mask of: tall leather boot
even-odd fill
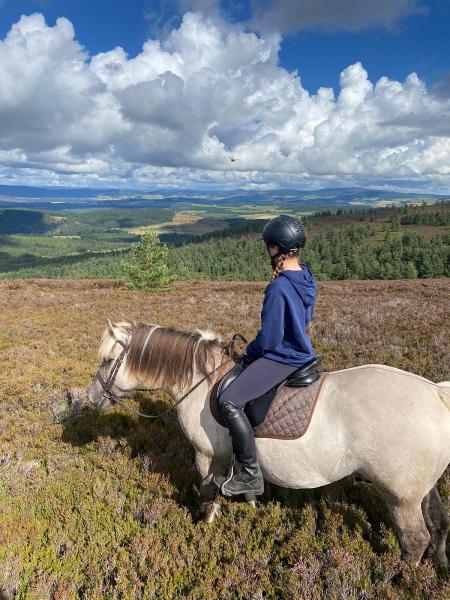
[[[229,496],[246,493],[252,493],[256,495],[263,495],[264,487],[264,482],[261,471],[256,458],[256,446],[252,428],[245,411],[229,401],[225,401],[221,406],[221,412],[225,420],[232,437],[232,443],[235,456],[241,466],[240,473],[234,473],[223,482],[221,486],[221,491],[224,496]]]

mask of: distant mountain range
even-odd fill
[[[209,204],[211,200],[223,206],[254,204],[265,205],[269,204],[309,206],[313,208],[324,206],[346,206],[350,205],[375,206],[391,202],[399,204],[409,201],[418,202],[424,200],[430,202],[450,199],[450,195],[420,193],[404,193],[386,190],[368,189],[357,187],[327,188],[315,190],[281,189],[265,191],[251,190],[218,191],[192,190],[105,189],[85,188],[36,187],[0,185],[0,207],[4,208],[13,207],[32,208],[50,210],[67,210],[81,208],[138,208],[149,207],[153,203],[161,208],[173,207],[181,203]]]
[[[109,194],[117,195],[120,190],[110,189],[76,188],[44,187],[17,186],[13,185],[0,185],[0,196],[3,200],[7,198],[40,199],[47,198],[51,199],[64,198],[95,198],[100,195]]]

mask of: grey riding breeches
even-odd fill
[[[237,406],[242,406],[251,400],[257,398],[265,393],[283,380],[300,367],[285,364],[262,357],[260,357],[247,366],[226,388],[220,395],[218,401],[220,406],[226,401],[230,401]]]

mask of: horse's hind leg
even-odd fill
[[[425,497],[422,502],[422,509],[426,525],[431,536],[430,543],[427,549],[427,555],[434,561],[437,566],[448,568],[448,561],[446,555],[446,542],[448,530],[450,523],[450,519],[443,505],[437,489],[435,485]]]
[[[425,523],[421,507],[421,502],[409,500],[405,501],[401,501],[397,499],[389,499],[387,502],[388,508],[397,531],[403,559],[416,565],[419,563],[430,541],[430,534]]]

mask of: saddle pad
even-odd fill
[[[308,386],[296,388],[283,386],[278,390],[262,423],[253,429],[254,437],[281,439],[296,439],[304,435],[310,423],[323,383],[328,373],[322,372],[317,380]],[[217,422],[226,427],[225,423],[219,409],[217,399],[217,388],[221,378],[232,368],[227,366],[223,372],[219,371],[218,376],[219,378],[213,386],[210,396],[210,409]]]

